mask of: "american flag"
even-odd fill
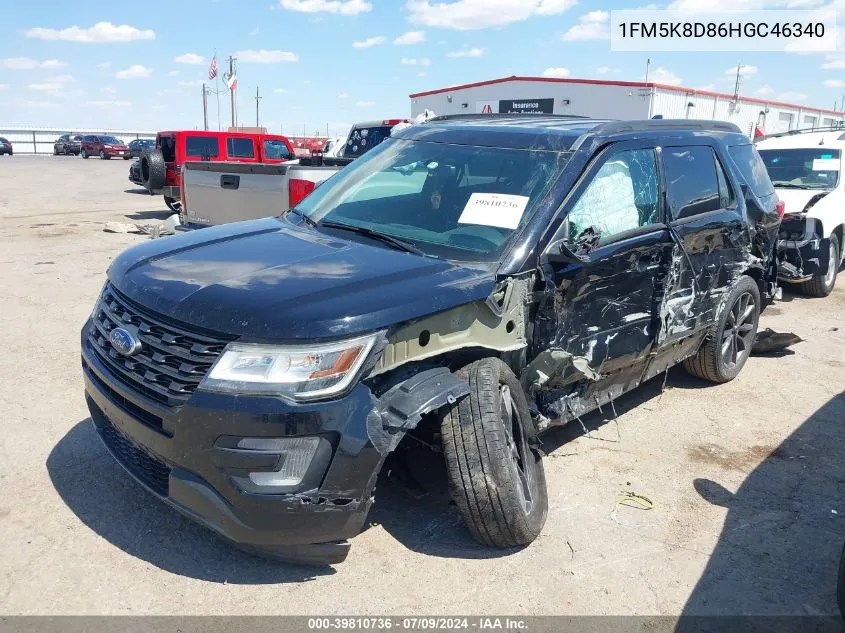
[[[216,78],[218,70],[218,66],[217,62],[216,55],[212,59],[209,69],[208,76],[211,81]]]

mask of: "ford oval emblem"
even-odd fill
[[[141,349],[141,342],[129,330],[119,327],[112,330],[109,336],[109,340],[111,344],[118,353],[124,356],[132,356],[138,353]]]

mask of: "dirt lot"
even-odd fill
[[[418,461],[428,494],[419,498],[391,477],[380,482],[369,529],[355,539],[348,561],[333,568],[296,567],[246,555],[154,500],[120,469],[101,445],[87,418],[79,366],[79,329],[88,316],[110,260],[122,249],[147,237],[103,233],[104,222],[167,217],[162,199],[138,194],[126,179],[129,162],[17,156],[0,158],[0,274],[4,283],[0,317],[0,405],[3,431],[0,448],[0,614],[377,614],[381,613],[656,614],[704,613],[833,614],[838,556],[845,537],[845,394],[845,276],[830,299],[812,300],[789,293],[763,315],[761,326],[795,333],[806,340],[782,357],[753,357],[737,381],[720,387],[707,386],[674,369],[661,395],[662,377],[617,402],[618,423],[599,414],[589,418],[590,438],[573,426],[545,436],[550,506],[545,532],[533,545],[520,551],[492,552],[472,543],[445,491],[438,460]],[[649,511],[617,505],[625,490],[645,495],[655,504]]]

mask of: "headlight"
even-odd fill
[[[298,400],[305,400],[337,394],[345,390],[357,376],[379,334],[327,344],[302,346],[277,346],[254,344],[230,343],[199,386],[207,390],[234,393],[268,394],[288,396]]]

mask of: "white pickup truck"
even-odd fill
[[[225,162],[187,162],[182,165],[182,208],[180,214],[180,222],[184,228],[196,228],[272,216],[278,216],[294,206],[350,160],[320,160],[302,159],[285,163],[274,164]]]

